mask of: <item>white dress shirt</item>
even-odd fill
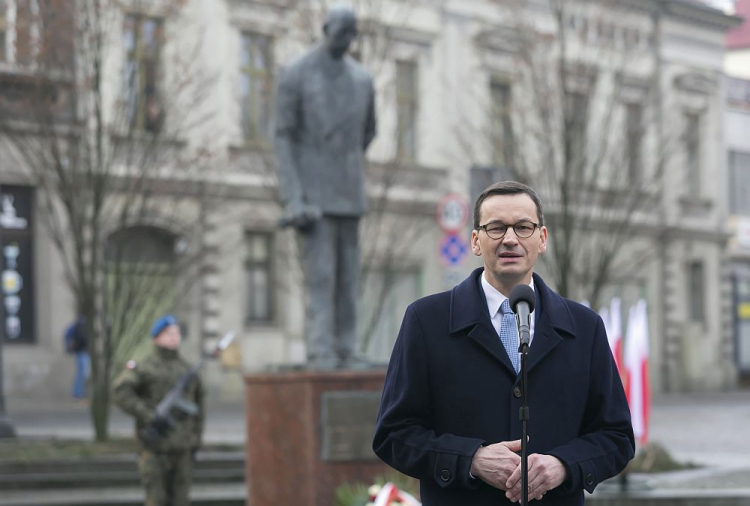
[[[507,297],[491,285],[485,278],[485,270],[481,277],[481,284],[485,295],[492,324],[498,336],[500,335],[500,331],[502,318],[502,314],[500,311],[500,307]],[[533,343],[534,333],[534,311],[532,311],[530,317],[530,336],[529,347]],[[534,290],[533,277],[528,285]]]

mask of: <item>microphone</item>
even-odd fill
[[[534,310],[535,297],[534,290],[528,285],[522,284],[514,287],[511,292],[509,298],[509,302],[512,310],[516,315],[516,320],[518,328],[520,344],[519,351],[530,344],[530,313]]]

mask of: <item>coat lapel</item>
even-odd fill
[[[563,341],[563,335],[575,337],[573,322],[567,306],[561,297],[546,286],[540,276],[533,274],[536,297],[535,306],[535,324],[534,337],[527,358],[527,365],[528,371],[532,370],[558,345]]]
[[[506,351],[489,318],[486,300],[479,284],[479,275],[483,273],[483,268],[478,268],[465,280],[451,291],[450,333],[454,335],[465,335],[504,366],[508,373],[514,376],[516,375]]]

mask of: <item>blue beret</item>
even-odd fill
[[[177,319],[171,315],[164,315],[155,321],[151,328],[150,333],[151,337],[154,338],[158,336],[164,329],[172,325],[178,325]]]

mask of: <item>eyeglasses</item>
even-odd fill
[[[529,238],[540,225],[541,224],[528,221],[522,221],[511,225],[507,225],[499,222],[492,222],[484,225],[480,225],[477,229],[484,229],[488,236],[493,239],[502,239],[506,233],[508,228],[512,227],[517,237],[522,238]]]

